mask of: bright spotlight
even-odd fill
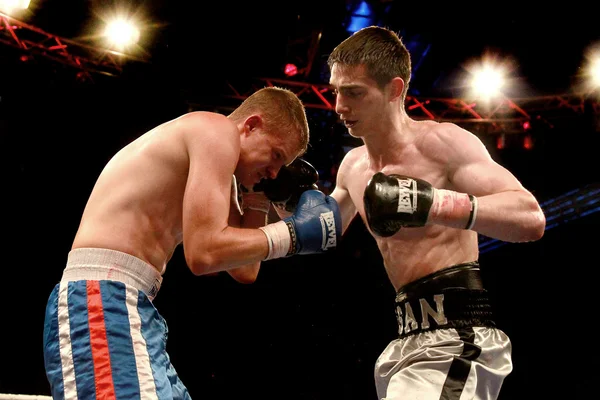
[[[507,89],[516,89],[506,87],[512,84],[509,78],[509,74],[514,68],[514,62],[511,56],[503,56],[490,52],[485,54],[478,60],[471,60],[465,66],[466,73],[463,83],[468,96],[486,102],[496,98],[503,98],[506,94]]]
[[[116,19],[106,25],[105,35],[112,45],[120,49],[124,48],[130,45],[137,43],[140,33],[134,24],[124,19]]]
[[[578,90],[587,93],[595,93],[596,95],[600,95],[600,42],[589,47],[585,52],[585,59],[580,69],[580,73],[578,85]]]
[[[30,0],[0,0],[0,10],[10,13],[19,10],[23,10],[28,8],[30,3]]]
[[[590,80],[591,85],[595,88],[600,87],[600,55],[593,60],[590,63],[588,72]]]
[[[487,98],[494,97],[500,93],[500,89],[504,86],[504,75],[501,70],[488,65],[483,67],[478,71],[473,74],[473,79],[471,84],[473,92],[478,95]]]

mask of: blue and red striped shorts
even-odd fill
[[[165,321],[156,309],[147,293],[156,294],[157,287],[152,287],[151,281],[154,277],[160,286],[160,274],[151,266],[136,258],[126,254],[102,249],[78,249],[69,253],[69,260],[61,281],[52,291],[47,304],[44,329],[44,357],[46,372],[54,399],[78,399],[82,400],[119,399],[190,399],[188,391],[178,377],[166,351],[168,329]]]

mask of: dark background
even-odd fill
[[[119,77],[95,75],[93,82],[77,80],[73,69],[38,57],[22,63],[22,51],[0,44],[0,152],[4,239],[0,302],[3,317],[0,326],[0,393],[50,394],[43,370],[42,335],[45,301],[60,277],[88,195],[103,166],[117,150],[152,127],[189,111],[188,99],[216,102],[227,79],[249,80],[255,77],[284,77],[280,70],[293,51],[287,41],[307,30],[320,29],[323,34],[311,75],[302,79],[310,83],[327,83],[324,61],[331,49],[344,38],[353,1],[255,2],[190,6],[190,2],[127,2],[149,23],[142,45],[151,62],[126,64]],[[239,285],[226,274],[196,278],[186,268],[180,247],[169,266],[155,304],[170,326],[168,354],[194,399],[256,398],[267,399],[376,399],[372,368],[378,355],[397,332],[393,306],[394,292],[386,277],[377,249],[360,221],[355,221],[334,253],[265,262],[255,285]],[[513,341],[514,372],[505,381],[501,399],[562,398],[593,398],[599,352],[592,325],[597,311],[595,291],[598,262],[595,250],[600,212],[557,225],[536,243],[508,244],[481,255],[482,270],[497,313],[497,322]],[[595,13],[565,5],[522,10],[518,3],[494,3],[494,11],[470,4],[414,6],[395,1],[370,2],[379,15],[376,23],[399,31],[410,46],[415,68],[410,94],[420,96],[460,97],[458,85],[452,80],[468,61],[490,51],[516,59],[514,73],[524,97],[569,92],[580,79],[586,51],[600,40]],[[488,137],[482,137],[495,160],[510,169],[541,202],[586,185],[599,183],[597,115],[589,114],[535,133],[535,147],[527,151],[517,144],[498,151]],[[77,40],[90,40],[89,30],[104,8],[119,2],[35,1],[21,19],[48,32]],[[311,146],[305,158],[318,166],[323,179],[331,179],[330,168],[340,161],[339,126],[329,113],[311,109]]]

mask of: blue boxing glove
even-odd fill
[[[341,217],[338,205],[335,199],[317,190],[308,190],[301,195],[295,213],[291,216],[279,221],[260,228],[266,234],[269,244],[269,253],[265,260],[289,256],[297,254],[310,254],[319,253],[336,247],[338,239],[341,235]]]

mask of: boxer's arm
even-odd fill
[[[435,188],[427,181],[414,177],[393,174],[389,175],[379,172],[371,176],[364,193],[365,212],[370,228],[375,234],[386,237],[393,235],[402,228],[419,227],[427,225],[440,225],[460,229],[470,229],[489,237],[511,242],[533,241],[542,237],[545,227],[545,218],[537,201],[508,170],[494,162],[481,141],[475,136],[453,124],[440,124],[437,129],[430,132],[423,139],[421,144],[423,153],[438,158],[437,162],[445,166],[448,184],[445,188]]]
[[[245,208],[243,216],[232,206],[230,214],[229,223],[230,226],[246,228],[258,228],[264,226],[266,223],[266,213],[262,211]],[[235,280],[240,283],[246,284],[250,284],[256,281],[260,268],[260,262],[256,262],[225,271]]]
[[[256,211],[249,208],[245,208],[243,217],[240,212],[242,205],[239,201],[237,195],[238,193],[236,189],[231,196],[231,201],[229,218],[228,222],[229,226],[236,227],[257,228],[266,224],[266,216],[265,212]],[[235,280],[240,283],[247,284],[255,283],[260,267],[260,262],[258,262],[225,271]],[[208,274],[204,274],[204,276],[217,276],[221,272],[215,272]],[[233,177],[232,188],[237,187],[235,177]]]
[[[239,131],[226,117],[218,114],[203,113],[186,117],[183,128],[184,143],[189,164],[188,174],[183,203],[183,245],[186,262],[193,273],[199,275],[227,270],[259,262],[267,256],[269,248],[265,235],[261,230],[229,226],[229,215],[231,204],[231,181],[238,160],[240,145]]]
[[[349,167],[355,162],[350,159],[354,157],[353,150],[352,150],[346,154],[339,167],[336,178],[336,185],[331,195],[336,200],[339,205],[342,223],[342,234],[344,233],[357,213],[357,209],[350,196],[347,186],[346,181],[349,174]]]
[[[440,143],[449,155],[448,163],[450,167],[449,180],[453,188],[458,192],[470,194],[476,197],[477,205],[477,213],[471,229],[486,236],[509,242],[520,242],[537,240],[542,237],[545,229],[545,217],[535,197],[527,190],[523,186],[512,173],[494,161],[481,141],[474,135],[453,124],[443,124],[443,130],[439,136]]]
[[[339,214],[336,201],[316,191],[305,192],[300,200],[297,212],[290,218],[267,226],[263,229],[236,228],[228,225],[232,176],[238,161],[240,146],[240,134],[236,127],[225,117],[218,114],[203,113],[197,118],[185,120],[184,142],[189,163],[189,168],[184,196],[182,217],[183,225],[183,245],[186,262],[193,273],[199,275],[222,271],[269,259],[293,255],[318,253],[335,246],[340,227]]]

